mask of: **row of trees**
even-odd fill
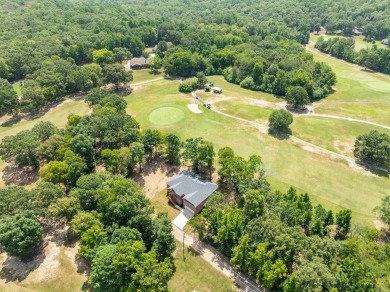
[[[386,49],[379,48],[375,45],[370,49],[363,49],[358,52],[354,50],[355,43],[353,38],[339,38],[337,37],[326,40],[321,36],[316,42],[315,47],[321,51],[331,55],[338,58],[345,60],[349,62],[356,63],[366,68],[380,72],[390,74],[390,50]]]

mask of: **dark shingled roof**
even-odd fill
[[[184,195],[183,199],[187,201],[195,207],[199,206],[203,201],[207,199],[210,195],[218,189],[218,185],[201,179],[196,175],[190,172],[184,171],[177,175],[167,182],[168,187],[174,191],[177,195],[182,196]]]

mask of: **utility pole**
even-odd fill
[[[182,247],[183,253],[183,261],[185,261],[185,248],[184,243],[185,237],[185,233],[183,230],[183,249]]]

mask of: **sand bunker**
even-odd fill
[[[203,111],[198,108],[198,104],[189,104],[188,107],[191,112],[198,114],[203,113],[201,112]]]

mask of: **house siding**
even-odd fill
[[[206,199],[200,204],[196,207],[189,203],[188,201],[184,200],[183,201],[183,206],[186,208],[191,210],[195,215],[199,213],[200,213],[200,212],[204,206],[207,201],[208,198]]]

